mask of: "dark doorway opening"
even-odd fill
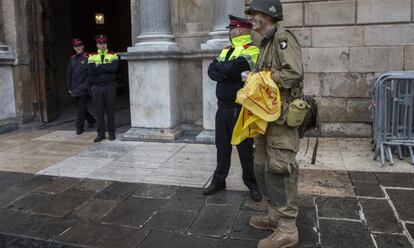
[[[35,40],[42,40],[42,44],[33,44],[34,52],[38,47],[43,47],[44,53],[39,55],[46,66],[39,66],[46,68],[39,73],[45,76],[39,79],[39,91],[38,95],[42,96],[47,95],[37,104],[43,107],[42,115],[39,115],[42,109],[38,110],[34,109],[36,116],[42,116],[38,120],[44,122],[49,122],[64,118],[67,121],[75,118],[76,113],[66,86],[66,70],[68,59],[73,53],[71,42],[72,38],[79,37],[83,39],[85,44],[85,50],[90,53],[96,51],[96,45],[93,37],[98,34],[105,34],[109,36],[108,45],[109,50],[115,52],[125,52],[131,45],[131,21],[130,0],[35,0],[43,7],[40,9],[32,8],[35,11],[30,15],[36,20],[42,20],[37,23],[37,30],[42,32],[42,39],[32,39]],[[117,104],[116,109],[122,109],[129,108],[128,77],[128,66],[126,61],[120,61],[119,77],[117,85]],[[96,14],[103,15],[104,23],[96,23]],[[35,12],[37,10],[41,10],[41,13]],[[33,71],[37,71],[35,67]],[[125,112],[129,114],[129,110]]]

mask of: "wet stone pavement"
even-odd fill
[[[269,231],[257,230],[247,225],[250,215],[264,211],[264,203],[256,204],[249,200],[245,191],[224,191],[208,197],[201,195],[201,188],[134,183],[38,175],[0,171],[0,248],[23,247],[48,248],[53,247],[67,248],[82,247],[119,248],[123,247],[154,248],[212,247],[219,248],[245,248],[256,247],[257,241],[269,235]],[[349,197],[335,197],[312,195],[301,195],[298,222],[301,243],[296,247],[353,248],[393,248],[397,247],[406,248],[413,247],[414,227],[414,175],[394,173],[348,172],[354,188],[355,196]]]

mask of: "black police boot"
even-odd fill
[[[224,183],[212,182],[209,187],[203,189],[203,195],[209,195],[214,194],[218,192],[226,189],[226,185],[224,181]]]
[[[250,190],[249,195],[252,201],[253,200],[255,202],[260,202],[262,200],[262,196],[260,190],[259,191],[258,187],[252,187]]]
[[[94,143],[97,143],[105,139],[105,136],[98,135],[94,140]]]
[[[76,129],[76,134],[79,135],[83,133],[84,131],[82,129],[78,129],[77,131]]]
[[[113,133],[109,133],[109,140],[111,141],[115,140],[115,134]]]

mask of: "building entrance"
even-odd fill
[[[53,121],[71,105],[71,99],[66,86],[66,68],[68,59],[73,53],[71,43],[72,38],[78,37],[84,40],[86,52],[95,52],[96,48],[94,40],[94,36],[98,34],[105,34],[109,36],[108,47],[112,52],[124,52],[131,44],[131,21],[130,0],[33,0],[28,2],[27,9],[29,14],[28,23],[28,36],[30,64],[33,86],[33,112],[37,121],[46,122]],[[121,61],[120,65],[117,92],[117,98],[124,98],[129,99],[128,92],[128,67],[126,61]]]

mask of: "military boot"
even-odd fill
[[[279,220],[280,220],[280,215],[278,211],[274,208],[273,207],[269,207],[268,213],[265,215],[254,215],[250,218],[249,223],[252,227],[259,229],[265,229],[274,230],[277,228]]]
[[[299,242],[298,231],[296,226],[295,219],[287,219],[281,218],[277,228],[271,235],[264,239],[260,240],[257,247],[260,248],[286,248],[295,246]]]

